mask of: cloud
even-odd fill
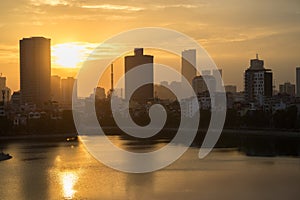
[[[145,9],[141,7],[128,6],[126,5],[121,5],[105,4],[101,4],[99,5],[84,5],[80,6],[83,8],[90,9],[99,9],[114,10],[118,10],[135,11],[140,11]]]
[[[10,63],[17,62],[18,58],[18,55],[19,51],[18,47],[14,46],[15,45],[10,45],[0,44],[0,60],[6,60],[4,61]]]
[[[30,2],[31,4],[36,6],[45,5],[55,6],[58,5],[68,5],[68,2],[65,0],[30,0]]]
[[[186,4],[176,4],[172,5],[159,5],[155,7],[160,9],[169,8],[189,8],[187,9],[192,8],[196,8],[200,7],[198,5]]]
[[[115,21],[126,21],[135,19],[137,17],[132,16],[128,16],[116,15],[112,15],[105,17],[106,20]]]

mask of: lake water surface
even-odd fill
[[[216,149],[201,161],[198,157],[199,148],[191,148],[178,160],[166,168],[155,172],[143,174],[128,174],[111,169],[95,159],[89,154],[81,142],[60,142],[28,141],[1,141],[3,150],[14,157],[9,160],[0,162],[0,200],[7,200],[36,199],[40,200],[47,199],[200,199],[207,200],[234,199],[253,200],[300,199],[300,159],[288,157],[248,157],[234,149]],[[116,135],[109,138],[125,148],[139,148],[138,144],[122,140]]]

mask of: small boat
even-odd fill
[[[0,161],[11,159],[13,157],[11,155],[3,153],[4,152],[0,152]]]
[[[77,136],[73,137],[69,137],[65,140],[68,142],[77,141],[78,137],[77,139]]]

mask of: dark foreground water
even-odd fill
[[[234,199],[253,200],[300,199],[300,159],[285,157],[248,157],[235,150],[214,150],[209,156],[202,160],[198,159],[198,148],[191,148],[177,161],[165,169],[156,172],[144,174],[129,174],[116,171],[105,166],[91,156],[81,142],[61,142],[29,141],[7,142],[1,141],[5,151],[13,155],[13,159],[0,162],[0,199],[18,200],[25,199],[36,199],[40,200],[47,199],[200,199],[207,200]],[[110,138],[120,145],[129,146],[133,149],[136,144],[120,140],[118,135]]]

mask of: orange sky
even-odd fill
[[[223,77],[226,84],[236,84],[240,90],[243,86],[243,72],[249,65],[249,59],[254,58],[256,53],[260,53],[260,58],[265,60],[266,67],[273,69],[276,85],[285,81],[295,82],[295,67],[300,65],[300,2],[296,0],[280,0],[276,1],[268,0],[262,1],[254,0],[250,1],[246,0],[188,0],[184,1],[178,0],[173,1],[159,0],[146,1],[142,0],[117,0],[113,1],[93,0],[13,0],[1,0],[0,5],[0,70],[7,79],[8,86],[13,90],[19,90],[19,67],[18,42],[22,37],[41,36],[51,38],[52,48],[52,73],[64,76],[69,76],[77,74],[75,69],[62,70],[61,63],[71,63],[73,67],[79,67],[81,62],[91,50],[104,40],[117,33],[134,28],[153,26],[169,28],[182,32],[194,38],[205,48],[215,61],[218,66],[223,69]],[[65,48],[78,49],[70,53],[81,58],[72,62],[60,60],[55,55]],[[168,62],[172,65],[179,65],[179,59]]]

